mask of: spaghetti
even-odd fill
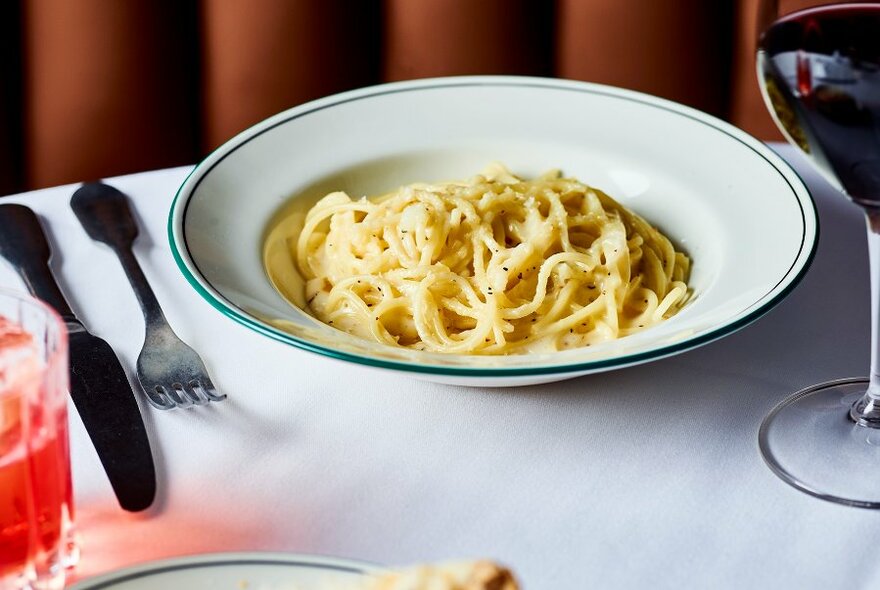
[[[688,298],[689,258],[648,222],[600,191],[554,170],[532,180],[522,180],[497,163],[469,181],[410,185],[378,198],[354,200],[341,191],[328,194],[307,213],[299,237],[289,236],[293,259],[304,281],[304,305],[316,318],[341,330],[391,346],[459,354],[516,354],[582,347],[625,336],[658,323],[678,312]]]

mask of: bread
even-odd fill
[[[487,560],[478,561],[454,562],[432,565],[422,565],[383,574],[370,580],[363,590],[518,590],[519,586],[509,569]]]

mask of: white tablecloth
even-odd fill
[[[175,331],[201,353],[228,401],[205,408],[159,412],[140,399],[157,464],[160,494],[153,510],[135,515],[121,511],[75,411],[71,411],[73,461],[78,521],[84,539],[79,578],[151,559],[217,550],[275,550],[340,556],[390,565],[471,556],[491,556],[515,567],[527,590],[607,588],[879,587],[880,513],[826,503],[791,489],[764,466],[755,439],[761,418],[784,396],[813,382],[868,373],[869,319],[866,242],[861,212],[825,185],[790,148],[779,148],[812,187],[820,214],[821,236],[817,257],[804,281],[781,305],[751,326],[716,343],[655,363],[555,384],[507,390],[485,390],[435,385],[323,358],[266,339],[220,315],[190,288],[173,263],[166,237],[166,215],[175,191],[188,167],[120,177],[110,182],[132,197],[143,230],[135,250]],[[142,343],[143,325],[137,303],[112,252],[88,238],[67,205],[73,185],[0,199],[28,204],[41,215],[55,249],[54,271],[88,329],[110,342],[127,368],[132,368]],[[16,276],[0,263],[0,286],[21,286]]]

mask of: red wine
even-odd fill
[[[852,199],[863,206],[880,208],[880,3],[838,4],[796,12],[777,21],[762,35],[758,55],[758,76],[767,102],[778,124],[791,142],[799,147],[824,172],[837,181]]]

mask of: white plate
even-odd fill
[[[147,590],[168,589],[207,590],[313,590],[335,588],[333,584],[356,580],[364,574],[377,571],[376,567],[361,563],[329,558],[292,554],[258,553],[221,553],[180,558],[149,563],[124,569],[83,581],[74,586],[69,590]]]
[[[547,382],[659,359],[710,342],[750,323],[783,299],[805,274],[815,250],[818,228],[815,209],[806,187],[786,163],[762,143],[729,124],[687,107],[635,92],[579,82],[519,77],[466,77],[405,82],[364,89],[325,98],[276,115],[233,138],[200,163],[179,189],[169,218],[169,234],[176,261],[193,287],[223,314],[260,333],[296,347],[351,362],[409,373],[419,378],[470,385],[501,386]],[[692,257],[692,302],[671,320],[629,337],[585,349],[546,354],[497,357],[440,354],[397,349],[361,340],[325,325],[289,304],[270,284],[261,261],[264,232],[272,216],[291,197],[314,199],[333,189],[356,195],[382,193],[409,182],[467,178],[495,159],[506,163],[514,172],[528,177],[554,167],[600,188],[656,224]]]

